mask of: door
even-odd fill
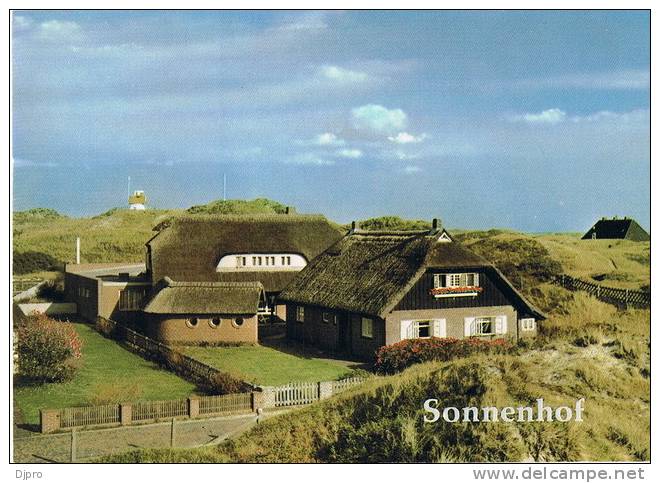
[[[350,353],[350,320],[349,316],[345,313],[339,313],[338,316],[337,352]]]

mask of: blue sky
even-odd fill
[[[320,12],[215,12],[27,11],[13,13],[13,125],[14,209],[48,206],[75,216],[95,214],[125,203],[127,176],[133,177],[133,187],[146,190],[153,207],[185,207],[222,197],[222,175],[227,174],[229,198],[264,196],[297,206],[300,211],[321,212],[339,221],[389,214],[418,218],[441,217],[447,226],[473,228],[507,227],[530,231],[584,231],[601,215],[635,216],[646,228],[650,225],[649,16],[647,12]]]

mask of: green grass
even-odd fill
[[[114,394],[121,394],[122,388],[143,400],[173,399],[187,397],[195,391],[194,385],[126,350],[114,342],[103,337],[90,326],[80,323],[73,323],[83,342],[82,353],[82,365],[72,380],[64,383],[52,383],[35,386],[20,386],[14,388],[14,400],[22,415],[22,422],[28,424],[39,424],[39,409],[82,406],[87,404],[101,392],[106,392],[112,387]]]
[[[302,357],[277,350],[269,347],[259,346],[239,346],[235,347],[185,347],[185,353],[220,370],[228,372],[235,376],[259,385],[280,385],[295,381],[303,381],[308,382],[338,379],[350,372],[349,368],[340,362],[324,359]]]

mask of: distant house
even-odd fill
[[[635,220],[626,217],[622,219],[615,217],[610,219],[603,217],[582,237],[583,240],[594,239],[625,239],[633,241],[650,241],[650,236]]]
[[[536,335],[538,321],[546,317],[529,303],[494,266],[453,240],[447,232],[438,228],[436,220],[431,231],[363,232],[356,228],[316,258],[298,274],[291,284],[279,296],[287,306],[287,334],[289,338],[361,358],[371,357],[379,347],[412,338],[449,337],[509,338],[514,340]]]
[[[156,288],[155,295],[144,305],[144,332],[150,337],[170,343],[212,342],[258,343],[258,325],[257,314],[264,297],[263,287],[260,282],[175,282],[166,276]]]
[[[98,316],[109,318],[127,324],[132,324],[140,318],[141,314],[142,302],[151,289],[151,282],[145,277],[145,264],[107,263],[98,263],[94,264],[66,264],[64,276],[65,296],[67,301],[76,303],[79,316],[94,322]]]
[[[277,214],[273,215],[200,215],[177,218],[146,243],[147,257],[146,264],[147,276],[154,285],[166,277],[179,282],[260,282],[266,295],[261,312],[274,312],[284,318],[284,306],[277,307],[277,296],[311,260],[341,238],[342,233],[332,226],[325,217],[315,215]]]

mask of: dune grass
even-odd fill
[[[126,350],[114,342],[103,337],[90,326],[82,323],[74,323],[76,330],[83,341],[81,367],[70,382],[36,385],[23,385],[15,378],[14,385],[14,403],[19,410],[24,424],[34,425],[39,423],[39,410],[45,408],[53,409],[80,406],[109,401],[101,401],[108,398],[127,398],[131,400],[150,400],[173,399],[186,397],[195,392],[194,385]]]
[[[650,459],[650,312],[646,310],[619,311],[584,294],[568,294],[562,300],[563,310],[544,323],[543,331],[536,340],[523,343],[510,355],[474,355],[467,358],[443,363],[435,362],[416,365],[397,375],[372,378],[365,383],[329,400],[268,420],[241,436],[218,446],[183,450],[144,450],[108,457],[102,461],[122,462],[407,462],[552,461],[641,461]],[[577,399],[585,398],[584,422],[578,423],[423,423],[423,401],[431,397],[439,399],[441,407],[533,405],[538,397],[551,406],[574,406]]]

